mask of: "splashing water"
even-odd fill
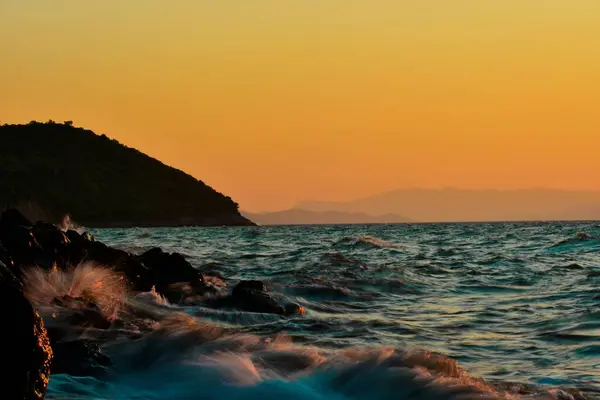
[[[126,299],[126,284],[123,277],[109,268],[92,263],[85,263],[66,271],[59,270],[55,267],[47,271],[37,267],[29,268],[23,271],[24,295],[42,312],[46,314],[54,308],[53,301],[64,297],[77,298],[93,303],[98,306],[103,315],[111,319],[116,319]]]
[[[487,399],[600,399],[600,308],[600,240],[600,225],[593,223],[525,223],[521,224],[448,224],[369,226],[147,229],[97,230],[92,233],[102,242],[124,248],[149,248],[158,245],[169,251],[180,251],[220,289],[225,291],[240,279],[262,279],[275,296],[299,303],[307,310],[304,316],[284,317],[231,310],[216,310],[200,304],[173,305],[156,292],[128,293],[117,274],[102,266],[90,266],[82,272],[28,271],[27,280],[28,297],[41,307],[57,295],[90,296],[106,313],[124,321],[117,333],[101,347],[114,363],[112,373],[101,379],[51,375],[48,399],[282,399]],[[117,290],[88,291],[98,281]],[[57,312],[52,304],[46,312]],[[586,238],[576,232],[587,232]]]

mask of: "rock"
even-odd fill
[[[4,264],[0,264],[0,306],[3,324],[0,330],[0,353],[6,363],[9,359],[4,355],[13,354],[0,375],[0,387],[2,391],[2,398],[11,399],[40,400],[44,398],[49,379],[52,356],[52,351],[45,327],[41,318],[24,296],[14,276]]]
[[[86,238],[86,255],[84,259],[87,261],[93,261],[106,266],[114,268],[115,271],[123,273],[134,290],[139,291],[150,291],[154,283],[154,276],[148,268],[144,265],[133,255],[122,250],[112,248],[98,241],[90,241]]]
[[[73,230],[68,230],[64,232],[65,235],[69,241],[69,242],[78,246],[85,246],[85,244],[86,238],[79,234],[77,231]]]
[[[224,298],[209,300],[214,305],[225,307],[230,307],[252,312],[276,314],[279,315],[303,315],[305,311],[303,307],[295,303],[286,303],[285,306],[281,305],[272,295],[267,292],[267,289],[263,282],[258,280],[246,280],[238,283],[234,288],[231,295]]]
[[[60,307],[68,308],[70,315],[65,321],[71,325],[85,328],[108,329],[111,327],[111,323],[102,313],[99,307],[91,301],[81,298],[75,298],[68,295],[67,295],[53,299],[52,303]]]
[[[97,344],[86,340],[76,340],[72,341],[60,341],[51,344],[54,351],[54,359],[52,363],[52,374],[68,374],[74,376],[83,376],[100,377],[106,374],[112,363],[109,357],[103,353]]]
[[[205,295],[209,294],[212,295],[216,295],[220,290],[211,284],[201,283],[194,285],[187,283],[176,283],[170,285],[160,293],[170,304],[180,304],[184,303],[189,304],[197,304],[201,303]]]
[[[288,303],[284,306],[279,303],[272,295],[267,292],[267,289],[263,282],[258,280],[246,280],[238,283],[234,288],[230,296],[204,299],[204,303],[217,308],[234,308],[250,312],[265,313],[281,315],[303,315],[305,311],[303,307],[295,303]]]
[[[70,254],[70,242],[67,236],[56,225],[37,222],[33,228],[32,233],[37,242],[41,246],[43,253],[43,261],[38,263],[38,265],[48,269],[54,266],[61,268],[69,268],[72,264]]]
[[[243,292],[250,291],[266,292],[267,289],[263,282],[258,280],[245,280],[240,282],[234,287],[233,292],[233,296],[239,295],[243,295]]]
[[[248,281],[242,281],[235,286],[232,292],[231,299],[234,307],[247,311],[263,313],[267,313],[285,315],[285,309],[266,291],[266,287],[262,281],[250,280]]]
[[[85,232],[81,235],[86,241],[91,242],[95,242],[96,240],[94,236],[90,233],[89,232]]]
[[[7,266],[11,267],[13,263],[9,253],[8,252],[1,242],[0,243],[0,262],[5,264]]]
[[[305,312],[305,308],[300,305],[296,303],[287,303],[285,306],[285,315],[303,315]]]
[[[81,263],[87,254],[87,244],[88,242],[85,237],[84,237],[77,232],[73,230],[67,230],[64,234],[69,242],[67,246],[66,257],[65,263],[71,266],[75,266]]]
[[[59,228],[52,224],[38,223],[33,227],[33,233],[38,243],[48,252],[52,252],[57,253],[59,249],[68,247],[67,246],[70,242],[67,236]]]
[[[0,230],[0,241],[14,262],[13,272],[19,277],[20,273],[19,268],[38,264],[44,257],[44,250],[33,235],[32,228],[21,225],[5,225]]]
[[[0,217],[0,227],[9,227],[22,226],[31,227],[32,223],[18,210],[9,208],[3,211]]]
[[[204,281],[202,274],[197,270],[179,253],[167,253],[159,248],[153,248],[138,256],[138,260],[149,270],[153,280],[156,291],[160,293],[165,293],[169,291],[169,286],[176,283],[188,283],[193,287],[203,287]]]

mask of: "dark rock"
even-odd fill
[[[241,309],[246,311],[264,313],[283,315],[303,315],[305,311],[303,307],[295,303],[288,303],[284,306],[279,303],[272,295],[267,292],[267,289],[263,282],[258,280],[246,280],[238,283],[233,290],[231,296],[219,299],[214,302],[217,306],[230,307]]]
[[[5,227],[25,226],[30,227],[32,226],[31,222],[24,216],[18,210],[9,208],[3,211],[0,217],[0,226]]]
[[[285,315],[301,315],[305,313],[305,308],[300,305],[296,303],[287,303],[285,306]]]
[[[199,287],[203,286],[204,282],[202,274],[197,270],[179,253],[167,253],[159,248],[152,248],[138,257],[138,260],[149,270],[153,280],[156,292],[165,293],[169,291],[169,286],[173,284],[183,282],[188,283],[193,287]]]
[[[233,296],[239,295],[243,295],[243,292],[250,291],[266,292],[267,289],[263,282],[258,280],[245,280],[240,282],[234,287],[233,292]]]
[[[50,230],[59,229],[54,224],[41,221],[37,221],[33,226],[36,230]]]
[[[65,248],[70,242],[67,236],[59,229],[55,226],[50,224],[41,226],[36,225],[34,228],[33,233],[37,241],[46,251],[51,252],[57,253],[59,248]]]
[[[91,301],[81,298],[76,298],[66,295],[61,297],[53,299],[52,303],[60,307],[68,308],[70,315],[65,321],[71,325],[85,328],[108,329],[111,327],[111,323],[102,313],[99,307]]]
[[[43,267],[48,268],[55,266],[63,269],[69,267],[71,263],[69,252],[70,248],[70,242],[66,235],[59,228],[52,224],[41,223],[39,221],[34,227],[32,233],[37,242],[41,246],[43,253],[43,259],[37,262]]]
[[[59,341],[51,344],[54,351],[54,359],[52,363],[52,374],[68,374],[74,376],[82,376],[101,377],[107,373],[112,364],[110,358],[102,352],[99,346],[95,343],[85,340],[76,340],[72,341]]]
[[[96,240],[94,236],[90,233],[88,232],[84,232],[81,236],[87,241],[91,242],[95,242]]]
[[[33,235],[32,228],[21,225],[13,225],[11,226],[5,226],[0,229],[0,241],[14,262],[15,266],[12,271],[19,277],[20,273],[17,268],[36,265],[44,259],[44,250]]]
[[[233,307],[252,312],[267,313],[282,315],[286,314],[284,307],[279,304],[276,299],[271,296],[266,290],[266,286],[261,281],[253,280],[249,280],[247,281],[242,281],[235,286],[229,300]]]
[[[77,232],[73,230],[67,230],[64,234],[69,242],[67,247],[65,264],[72,266],[76,266],[83,261],[87,254],[87,245],[88,241],[81,235]]]
[[[183,303],[190,304],[200,304],[207,294],[214,295],[219,294],[219,289],[212,284],[200,283],[193,285],[186,283],[176,283],[170,285],[159,294],[163,295],[171,304],[179,304]]]
[[[0,387],[2,391],[1,398],[12,399],[39,400],[44,398],[49,379],[52,356],[52,351],[45,327],[41,318],[22,293],[21,289],[14,276],[4,265],[0,263],[0,306],[3,324],[0,330],[0,352],[5,358],[9,354],[15,355],[10,358],[10,363],[5,365],[0,376]]]
[[[0,263],[3,263],[8,266],[11,267],[13,263],[9,253],[8,252],[1,242],[0,243]]]
[[[139,291],[150,291],[154,283],[154,274],[134,256],[122,250],[112,248],[98,241],[90,241],[86,239],[86,254],[83,260],[94,262],[114,268],[116,271],[124,274],[133,289]]]
[[[85,246],[86,238],[78,233],[77,231],[72,230],[68,230],[64,233],[70,243],[74,244],[78,246]]]

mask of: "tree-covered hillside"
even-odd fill
[[[237,204],[231,199],[189,175],[107,137],[85,129],[74,127],[70,121],[61,124],[50,121],[46,123],[32,122],[26,125],[0,125],[0,209],[11,206],[18,208],[33,219],[40,218],[56,220],[69,213],[75,221],[90,226],[171,226],[194,225],[247,225],[252,224],[239,214]]]

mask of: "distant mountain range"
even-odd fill
[[[397,223],[410,222],[410,219],[395,214],[375,215],[371,215],[364,213],[358,213],[334,211],[312,211],[300,209],[292,209],[277,212],[259,213],[241,213],[248,219],[260,225],[290,225],[313,224],[362,224],[385,223]]]
[[[482,221],[569,220],[600,220],[600,192],[592,191],[575,191],[552,189],[491,190],[450,189],[403,189],[345,202],[307,201],[299,203],[295,208],[316,212],[329,212],[379,214],[394,214],[403,215],[413,220],[423,222]]]

